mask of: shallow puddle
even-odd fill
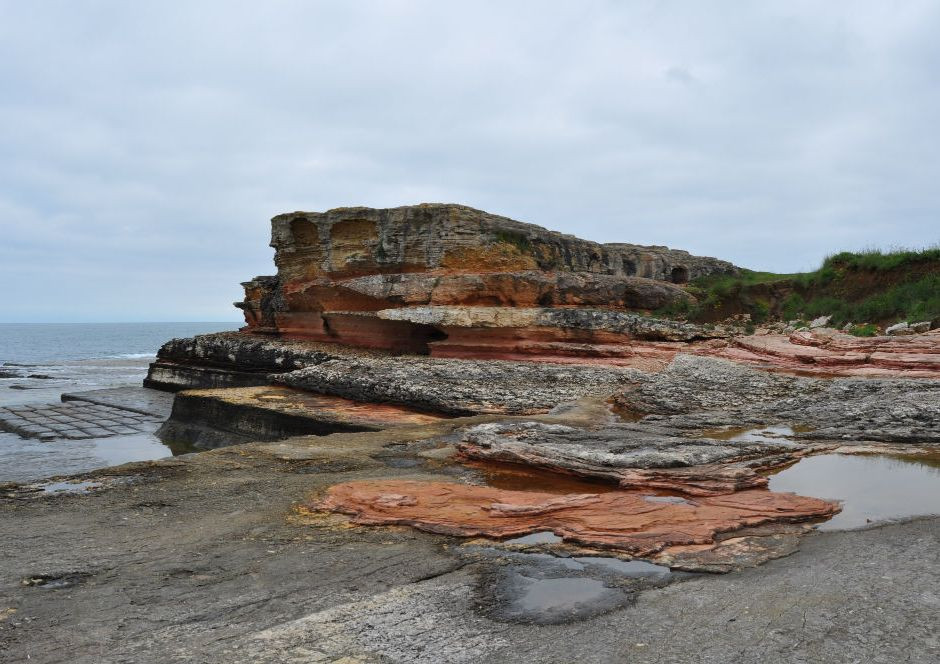
[[[770,475],[769,490],[780,492],[792,492],[802,495],[842,501],[842,512],[818,526],[820,530],[832,530],[858,528],[874,522],[924,515],[940,514],[940,453],[922,457],[911,456],[839,455],[831,454],[808,457],[781,471]]]
[[[522,536],[505,540],[505,544],[517,544],[521,545],[536,544],[549,544],[562,542],[562,538],[549,531],[541,531]]]
[[[602,581],[596,579],[567,577],[544,579],[531,579],[525,578],[524,586],[514,603],[519,608],[526,612],[551,613],[576,610],[580,605],[595,603],[602,599],[606,594],[613,594],[617,592],[606,587]]]
[[[576,561],[588,566],[595,565],[629,578],[664,578],[670,576],[671,572],[669,567],[658,565],[639,559],[626,561],[618,558],[593,556],[575,558]]]
[[[728,428],[714,429],[703,431],[702,435],[707,438],[732,442],[749,443],[796,444],[792,439],[796,434],[811,431],[813,428],[797,426],[795,427],[776,425],[774,426]]]
[[[612,482],[592,481],[570,475],[548,471],[516,464],[468,461],[462,465],[479,471],[482,475],[486,485],[497,489],[560,494],[603,493],[618,490],[618,486]]]
[[[88,441],[93,449],[93,454],[102,459],[107,466],[113,466],[131,462],[159,459],[178,454],[172,447],[163,443],[152,434],[148,433],[139,433],[130,435],[115,436]]]
[[[94,489],[100,488],[101,483],[95,481],[88,480],[84,481],[65,481],[42,483],[42,492],[48,494],[55,493],[80,494],[87,493]]]

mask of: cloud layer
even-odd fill
[[[237,318],[238,281],[272,271],[268,218],[281,211],[359,204],[381,207],[430,201],[459,202],[599,241],[665,244],[760,269],[791,271],[814,268],[827,252],[868,247],[921,246],[940,240],[940,135],[935,128],[940,112],[940,6],[933,2],[514,2],[266,2],[206,2],[0,2],[0,224],[0,275],[11,287],[0,320],[220,320]]]

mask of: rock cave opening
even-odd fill
[[[681,266],[676,266],[671,271],[671,282],[677,284],[683,284],[689,282],[689,273],[688,268]]]

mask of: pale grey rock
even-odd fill
[[[940,379],[801,378],[769,373],[716,358],[680,355],[663,372],[649,376],[616,397],[618,404],[628,410],[651,414],[640,423],[655,425],[658,431],[693,432],[706,428],[759,426],[779,424],[809,429],[793,436],[798,440],[827,440],[847,444],[873,442],[917,444],[940,444]]]
[[[475,457],[559,469],[582,476],[615,477],[618,469],[665,469],[724,463],[793,452],[797,448],[786,442],[725,442],[703,437],[686,437],[651,423],[607,423],[595,428],[585,428],[530,422],[486,423],[463,430],[458,449],[473,447]]]
[[[460,415],[483,413],[529,414],[549,411],[559,404],[576,400],[584,396],[612,394],[644,374],[634,369],[577,365],[561,365],[527,362],[440,359],[412,356],[407,357],[362,358],[350,357],[332,359],[292,372],[271,376],[272,380],[285,385],[360,401],[399,404],[439,412]]]
[[[886,328],[885,333],[888,335],[905,335],[912,334],[913,332],[907,322],[901,322]]]

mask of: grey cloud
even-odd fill
[[[0,3],[0,167],[0,276],[17,286],[1,317],[10,320],[233,318],[239,280],[271,271],[267,218],[281,211],[355,204],[386,206],[428,201],[460,202],[596,240],[667,244],[762,269],[789,271],[814,267],[827,252],[872,246],[921,245],[939,241],[938,134],[938,7],[930,2],[617,3],[207,2],[192,3]]]

